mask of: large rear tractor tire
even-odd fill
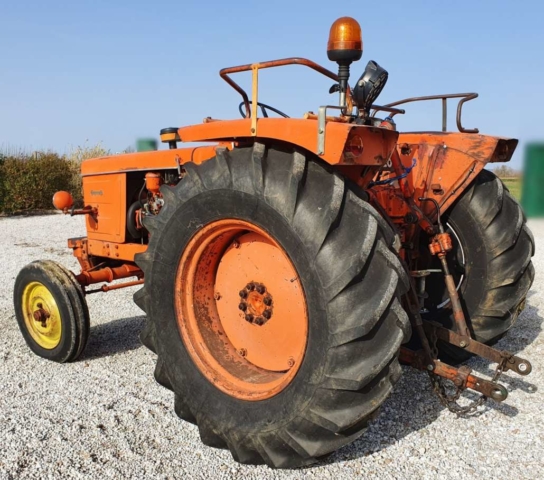
[[[526,224],[526,219],[519,204],[510,194],[499,178],[489,171],[483,170],[443,218],[452,237],[454,248],[448,256],[448,262],[460,293],[465,315],[472,334],[478,341],[490,344],[496,343],[512,326],[525,305],[525,300],[534,278],[534,270],[531,260],[535,250],[534,239]],[[430,318],[439,320],[448,328],[456,329],[443,279],[438,280],[427,280],[429,298],[426,302]],[[439,343],[440,356],[448,361],[458,363],[470,358],[470,353],[453,346]],[[434,259],[434,268],[440,268]]]
[[[175,411],[182,419],[197,424],[202,441],[211,447],[228,448],[237,462],[283,468],[304,466],[360,437],[402,373],[397,358],[401,343],[410,338],[410,325],[398,297],[407,289],[407,279],[395,253],[390,249],[394,234],[376,211],[340,177],[295,151],[256,144],[252,147],[217,151],[217,156],[200,165],[184,164],[186,174],[176,187],[162,186],[165,204],[158,216],[146,217],[144,223],[151,237],[148,250],[135,259],[146,275],[144,287],[134,295],[136,303],[147,313],[148,320],[140,339],[158,355],[155,373],[156,381],[175,393]]]
[[[35,261],[25,266],[17,276],[14,289],[14,304],[17,321],[23,336],[30,349],[37,355],[46,359],[60,363],[75,361],[82,353],[88,340],[90,327],[89,314],[83,291],[81,287],[70,272],[60,265],[51,261]]]

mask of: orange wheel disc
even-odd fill
[[[294,378],[302,362],[307,344],[308,322],[306,299],[295,268],[283,248],[264,230],[246,221],[227,219],[213,222],[204,227],[191,239],[180,261],[176,279],[176,312],[179,329],[186,348],[199,369],[217,388],[234,397],[245,400],[260,400],[272,397],[284,389]]]

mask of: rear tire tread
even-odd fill
[[[175,220],[175,214],[188,199],[205,190],[233,188],[251,195],[258,195],[288,221],[301,240],[309,257],[313,259],[323,288],[330,296],[327,311],[330,320],[331,340],[323,377],[326,386],[306,402],[306,407],[284,425],[273,430],[243,436],[218,418],[207,418],[204,405],[199,412],[191,411],[183,385],[174,385],[176,413],[182,418],[198,425],[202,441],[211,446],[223,448],[227,446],[237,462],[254,464],[265,463],[274,468],[291,468],[312,464],[319,457],[351,442],[366,430],[366,417],[371,418],[390,392],[399,377],[400,368],[397,357],[400,344],[410,336],[410,323],[398,300],[408,285],[407,275],[391,246],[394,236],[378,213],[351,190],[343,179],[296,151],[269,149],[257,143],[253,148],[244,148],[233,151],[218,150],[216,157],[198,166],[190,163],[183,166],[188,173],[173,190],[176,200],[165,205],[158,216],[161,220],[143,224],[152,232],[148,252],[136,256],[136,262],[145,273],[145,285],[135,296],[138,305],[149,314],[153,306],[149,289],[153,281],[153,265],[162,257],[158,246],[159,226]],[[156,374],[159,384],[171,386],[168,360],[158,357]],[[157,339],[151,317],[141,336],[143,344],[157,352]],[[365,349],[374,352],[373,362],[365,361]],[[357,218],[362,225],[355,225],[347,220],[351,217]],[[365,408],[353,401],[364,399]],[[371,289],[361,296],[361,286]],[[355,309],[361,314],[344,315]],[[376,299],[375,291],[385,298]]]

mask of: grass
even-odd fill
[[[522,177],[504,177],[500,178],[509,190],[512,195],[519,201],[521,201],[522,181]]]

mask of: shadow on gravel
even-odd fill
[[[119,319],[100,325],[92,326],[90,332],[89,340],[85,350],[80,360],[91,360],[114,355],[143,347],[138,337],[144,325],[145,317],[143,316],[134,317]]]
[[[434,422],[445,408],[439,401],[431,388],[427,374],[403,366],[403,376],[383,406],[377,419],[372,422],[364,435],[353,443],[322,459],[319,465],[325,465],[367,456],[388,448],[410,434],[426,427]],[[531,291],[528,295],[528,304],[509,333],[496,344],[496,348],[516,354],[524,349],[536,340],[542,331],[543,317],[539,315],[537,308],[530,304],[530,298],[536,293]],[[510,394],[516,390],[532,394],[537,391],[537,387],[513,372],[506,372],[498,381],[506,386]],[[503,404],[489,400],[484,408],[473,416],[481,416],[491,409],[509,417],[515,417],[519,412],[517,408],[508,404],[508,398]],[[494,374],[496,365],[484,359],[476,358],[467,362],[475,374],[491,378]],[[478,393],[468,390],[461,396],[468,402],[480,397]]]

